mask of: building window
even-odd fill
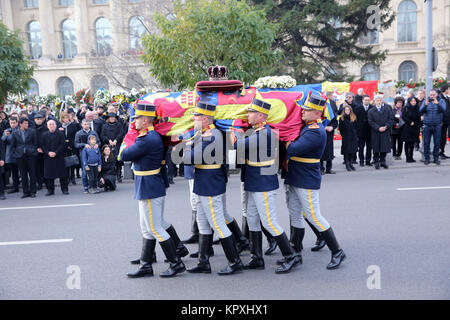
[[[108,90],[109,88],[109,83],[106,77],[102,75],[95,75],[91,80],[91,91],[92,95],[96,93],[99,89],[103,88]]]
[[[62,21],[62,41],[64,58],[69,59],[74,58],[77,54],[77,43],[76,32],[73,21],[69,19]]]
[[[59,6],[72,6],[73,4],[73,0],[59,0]]]
[[[108,2],[108,0],[93,0],[93,3],[96,4],[107,4]]]
[[[141,88],[145,87],[144,81],[142,77],[137,73],[132,73],[128,75],[126,79],[126,87],[130,90],[133,88],[138,89],[136,88]]]
[[[109,20],[105,18],[98,18],[95,24],[97,49],[97,54],[101,56],[106,56],[112,54],[112,35],[111,26]]]
[[[32,79],[28,81],[28,87],[29,87],[27,91],[27,96],[32,96],[39,95],[39,86],[36,80]]]
[[[130,45],[130,49],[135,50],[142,50],[142,43],[141,38],[146,32],[146,28],[144,24],[143,23],[143,17],[139,16],[135,16],[130,19],[129,26]]]
[[[133,3],[138,3],[142,1],[140,0],[128,0],[128,2]]]
[[[417,81],[417,65],[412,61],[405,61],[400,64],[399,69],[399,79],[397,80],[402,80],[408,82],[409,82],[410,80]]]
[[[377,44],[378,42],[378,30],[374,29],[376,30],[369,30],[366,34],[362,34],[360,37],[360,44],[362,45],[366,45]]]
[[[379,67],[372,64],[365,64],[361,69],[361,77],[363,81],[370,81],[379,80]]]
[[[25,8],[38,8],[38,0],[25,0],[24,3]]]
[[[71,79],[67,77],[61,77],[57,80],[58,94],[60,95],[62,99],[65,99],[66,96],[72,95],[74,94],[74,90],[73,83]]]
[[[28,23],[26,29],[28,45],[29,52],[31,59],[38,59],[43,56],[42,55],[42,47],[41,38],[40,23],[37,21],[30,21],[32,22]]]
[[[398,5],[397,22],[398,42],[407,42],[416,41],[417,17],[417,11],[416,13],[417,8],[415,3],[411,0],[404,0]]]

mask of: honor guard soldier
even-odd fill
[[[319,195],[319,191],[321,182],[320,159],[325,148],[326,142],[326,132],[320,120],[326,101],[322,97],[315,95],[310,95],[302,108],[302,118],[305,124],[300,133],[300,136],[293,143],[287,142],[288,170],[285,180],[287,191],[287,205],[290,212],[291,224],[293,228],[293,234],[292,238],[294,245],[294,250],[300,252],[305,228],[303,216],[320,232],[327,245],[331,251],[331,260],[326,269],[336,269],[346,257],[344,251],[340,248],[333,231],[326,219],[320,214]]]
[[[132,161],[135,178],[135,198],[139,203],[140,222],[143,239],[143,246],[140,260],[141,264],[140,268],[135,272],[126,274],[131,278],[149,276],[153,276],[153,271],[152,264],[156,243],[158,241],[169,263],[169,268],[160,274],[161,277],[172,277],[181,272],[185,271],[185,266],[181,260],[177,251],[177,243],[182,245],[174,228],[163,219],[163,211],[166,192],[165,185],[161,172],[161,166],[164,154],[164,149],[161,137],[154,129],[153,122],[156,115],[156,107],[145,101],[139,101],[136,106],[136,111],[134,117],[135,125],[140,134],[136,139],[135,143],[129,147],[120,151],[119,156],[119,160],[126,161]]]
[[[191,141],[186,144],[188,146],[184,151],[184,161],[188,164],[193,163],[195,168],[193,192],[197,195],[197,222],[199,230],[199,255],[198,264],[186,271],[193,273],[210,273],[211,269],[209,259],[210,248],[212,244],[213,234],[212,229],[217,233],[228,261],[228,265],[217,274],[222,275],[229,275],[242,270],[243,266],[237,250],[236,242],[235,238],[226,223],[224,212],[224,205],[223,201],[226,190],[226,184],[227,180],[226,171],[223,164],[224,160],[225,147],[222,133],[215,127],[213,123],[216,107],[215,105],[199,101],[196,106],[193,113],[196,128],[201,126],[201,130],[198,130]]]
[[[247,207],[247,219],[250,232],[251,254],[251,261],[245,265],[245,269],[265,269],[262,253],[262,240],[261,221],[263,227],[270,232],[276,241],[284,257],[282,265],[276,269],[275,273],[286,273],[301,262],[301,258],[295,254],[283,229],[278,222],[276,208],[276,194],[279,187],[277,172],[276,159],[278,151],[275,147],[278,138],[266,123],[271,105],[265,101],[255,98],[247,109],[248,113],[248,121],[252,126],[245,135],[241,132],[231,133],[230,138],[239,155],[245,148],[244,189],[248,194]]]

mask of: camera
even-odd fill
[[[434,100],[434,98],[429,97],[428,100],[429,102],[433,102]]]

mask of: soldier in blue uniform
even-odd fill
[[[346,257],[344,251],[340,248],[333,231],[328,222],[320,213],[319,196],[319,191],[321,182],[320,159],[325,148],[326,142],[326,132],[320,120],[326,102],[322,97],[315,95],[310,95],[302,108],[302,118],[305,124],[300,133],[300,135],[295,141],[287,143],[288,169],[285,180],[287,196],[287,204],[290,214],[291,224],[293,231],[292,239],[294,244],[294,250],[299,253],[301,249],[305,226],[304,221],[304,217],[320,232],[327,245],[331,251],[331,260],[326,269],[336,269]]]
[[[244,269],[237,250],[235,238],[227,225],[224,213],[224,194],[226,190],[227,177],[224,162],[225,147],[222,134],[213,124],[216,107],[217,106],[199,101],[194,110],[194,120],[197,131],[191,141],[187,143],[184,152],[184,164],[195,164],[193,192],[197,195],[197,222],[199,230],[199,255],[198,264],[192,268],[188,268],[188,272],[195,273],[210,273],[211,269],[209,261],[209,255],[213,237],[213,230],[217,233],[229,263],[225,268],[219,271],[219,275],[229,275]]]
[[[181,272],[185,271],[185,266],[178,254],[176,242],[181,243],[174,228],[163,219],[164,202],[166,193],[166,186],[161,173],[161,167],[164,154],[164,149],[161,137],[154,129],[153,122],[156,115],[156,110],[155,106],[144,101],[142,101],[137,104],[134,117],[136,129],[140,131],[140,135],[136,139],[135,143],[129,147],[120,151],[119,156],[119,160],[124,161],[132,161],[135,178],[135,198],[139,203],[139,208],[141,229],[143,237],[143,246],[140,260],[141,264],[140,268],[135,272],[126,274],[131,278],[149,276],[153,276],[153,271],[152,264],[156,243],[158,241],[169,263],[169,268],[160,274],[161,277],[172,277]]]
[[[278,151],[276,147],[278,138],[266,122],[271,105],[265,101],[255,98],[247,109],[248,113],[248,122],[253,126],[244,134],[238,131],[231,133],[230,137],[238,154],[245,153],[245,165],[242,169],[244,173],[244,189],[247,193],[247,220],[250,232],[251,254],[251,261],[245,265],[245,269],[265,269],[262,253],[262,235],[261,224],[275,239],[284,257],[283,263],[276,269],[275,273],[286,273],[301,262],[300,257],[295,254],[283,229],[278,222],[276,208],[276,196],[279,186],[277,173],[278,165],[277,159]]]

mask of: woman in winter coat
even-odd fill
[[[105,144],[102,148],[102,168],[100,174],[100,187],[104,186],[104,191],[114,191],[116,188],[116,159],[112,152],[110,146]]]
[[[409,98],[404,109],[402,113],[402,118],[405,123],[403,126],[401,138],[405,142],[405,146],[406,162],[411,163],[416,162],[413,158],[414,144],[419,141],[420,127],[420,123],[419,104],[417,98],[413,97]]]
[[[358,145],[357,134],[357,127],[356,117],[352,109],[349,105],[345,105],[342,113],[339,120],[339,130],[342,137],[342,143],[341,152],[344,156],[344,160],[346,167],[348,171],[356,170],[352,163],[353,154],[357,152]]]
[[[65,136],[66,149],[65,152],[65,157],[76,155],[78,156],[78,150],[74,147],[75,135],[82,127],[78,123],[70,120],[70,115],[65,111],[63,111],[60,116],[61,127],[58,129],[63,132],[64,132]],[[76,166],[72,166],[68,168],[69,172],[69,179],[74,186],[76,184],[75,175],[75,170]]]
[[[401,156],[403,147],[403,142],[401,138],[402,134],[403,126],[404,122],[402,118],[402,113],[404,106],[406,100],[402,97],[396,97],[394,101],[393,113],[394,115],[394,124],[392,128],[391,134],[391,138],[392,146],[393,156],[395,160],[401,160]]]

